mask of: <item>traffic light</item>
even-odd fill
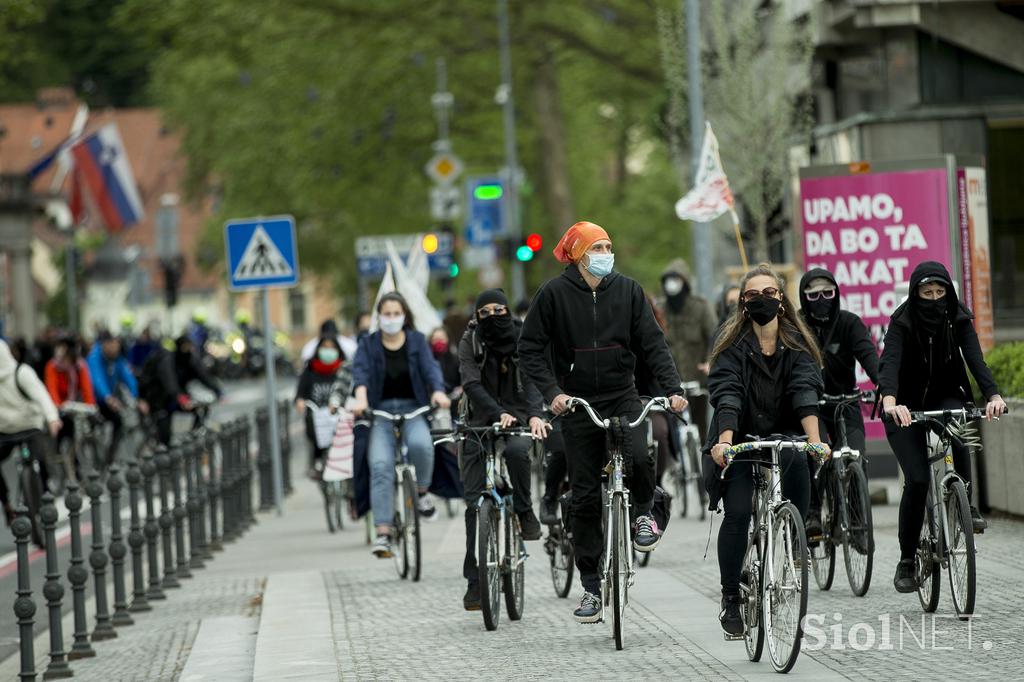
[[[448,273],[450,278],[454,279],[459,275],[460,269],[458,263],[452,262],[449,267],[449,271]]]
[[[534,255],[534,250],[529,246],[524,244],[518,247],[515,253],[518,261],[527,262],[533,259]]]
[[[425,234],[422,239],[421,244],[423,251],[429,255],[437,252],[439,247],[439,240],[437,235],[433,233]]]
[[[476,185],[473,191],[473,198],[482,201],[493,201],[501,199],[503,195],[503,186],[497,182],[480,184]]]
[[[543,244],[543,240],[540,234],[532,233],[526,238],[526,246],[535,253],[541,251]]]

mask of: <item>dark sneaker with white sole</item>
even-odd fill
[[[660,542],[661,536],[661,532],[658,527],[657,523],[651,515],[642,515],[637,517],[634,527],[633,546],[636,551],[641,552],[650,552],[654,550]]]
[[[599,595],[589,592],[585,592],[581,600],[579,607],[574,611],[573,615],[576,621],[580,623],[595,623],[600,621],[601,617],[601,599]]]
[[[386,535],[378,535],[372,548],[372,552],[376,557],[381,559],[390,558],[393,556],[391,548],[390,537]]]
[[[739,595],[730,595],[722,595],[719,619],[723,629],[727,637],[737,637],[744,634],[744,626],[740,611],[741,599]]]
[[[917,590],[918,586],[915,574],[915,563],[914,559],[902,559],[898,563],[894,579],[894,586],[897,592],[904,593],[911,593]]]
[[[541,525],[532,509],[528,510],[517,514],[520,524],[520,528],[523,540],[528,541],[540,540],[542,532]]]

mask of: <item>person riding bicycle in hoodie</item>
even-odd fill
[[[464,389],[469,425],[488,426],[499,422],[503,427],[528,426],[534,437],[543,441],[549,428],[543,417],[543,401],[539,392],[521,369],[516,347],[522,325],[511,313],[506,295],[501,289],[489,289],[480,293],[476,301],[475,314],[458,345],[459,369]],[[486,480],[486,462],[481,444],[467,439],[460,450],[460,468],[466,504],[466,550],[463,573],[469,584],[463,602],[465,610],[478,610],[480,606],[477,560],[475,555],[477,504],[484,491]],[[513,489],[513,509],[520,522],[523,539],[528,541],[541,539],[541,526],[532,509],[530,469],[533,439],[526,437],[509,437],[503,455]]]
[[[894,580],[897,592],[916,592],[915,559],[925,513],[925,505],[930,480],[927,445],[928,425],[911,423],[911,410],[960,409],[974,400],[966,369],[973,375],[986,401],[986,418],[998,417],[1007,410],[990,370],[985,362],[974,326],[972,312],[960,302],[947,269],[942,263],[927,261],[919,264],[911,275],[908,299],[893,312],[885,338],[879,368],[879,390],[884,411],[887,438],[905,477],[899,512],[899,541],[901,553]],[[971,471],[970,454],[966,446],[953,443],[954,469],[967,485],[970,494]],[[975,532],[982,532],[988,525],[973,504],[971,514]]]
[[[669,396],[672,410],[680,413],[688,404],[681,394],[680,379],[662,331],[639,283],[614,271],[612,243],[604,228],[589,222],[578,222],[568,229],[553,251],[558,261],[567,264],[561,275],[543,284],[531,304],[518,345],[523,372],[533,381],[562,423],[571,478],[573,530],[575,557],[585,594],[573,615],[578,622],[596,622],[601,618],[600,559],[604,547],[602,523],[601,475],[608,460],[606,431],[593,424],[583,409],[569,412],[570,395],[585,399],[603,418],[624,417],[634,421],[642,410],[633,370],[640,359]],[[660,543],[661,532],[650,513],[655,490],[655,469],[647,454],[646,439],[634,433],[625,460],[632,460],[630,488],[635,516],[633,546],[637,551],[650,552]]]
[[[850,394],[858,391],[855,368],[858,362],[874,385],[878,384],[878,353],[869,331],[858,315],[840,308],[840,291],[835,277],[827,270],[814,267],[803,276],[799,286],[802,317],[815,336],[823,357],[824,393],[831,395]],[[842,412],[846,428],[848,444],[864,456],[865,452],[865,426],[859,404]],[[810,509],[807,522],[807,534],[812,540],[821,534],[821,493],[812,475]],[[836,447],[839,434],[835,411],[826,407],[821,412],[820,417],[824,425],[823,436],[828,435],[832,448]]]

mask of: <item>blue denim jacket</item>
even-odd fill
[[[412,384],[417,404],[421,406],[429,404],[431,394],[436,391],[444,392],[444,382],[440,366],[433,356],[424,334],[407,328],[405,348],[407,352]],[[385,372],[385,356],[381,332],[377,331],[361,338],[353,363],[352,370],[355,387],[366,386],[368,402],[371,408],[376,408],[381,401]]]

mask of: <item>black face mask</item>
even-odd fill
[[[812,321],[825,322],[829,320],[831,315],[833,305],[833,301],[820,298],[818,300],[806,302],[806,308]]]
[[[514,348],[516,340],[514,322],[511,315],[506,313],[502,315],[493,315],[480,319],[479,323],[483,339],[486,344],[499,352],[508,353]]]
[[[937,331],[945,318],[948,306],[947,300],[943,297],[938,299],[929,299],[917,298],[915,302],[915,309],[916,315],[925,331],[932,334]]]
[[[777,317],[781,304],[779,299],[762,296],[757,296],[752,300],[744,302],[744,308],[751,319],[758,324],[763,326],[767,324]]]

